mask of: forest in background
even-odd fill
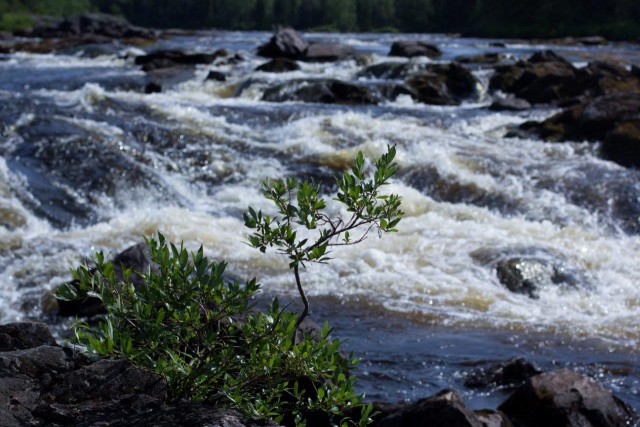
[[[237,30],[270,30],[278,25],[287,25],[299,29],[322,31],[346,31],[363,32],[380,31],[461,33],[469,36],[492,37],[549,37],[601,35],[611,39],[628,39],[640,37],[640,0],[540,0],[536,1],[508,0],[0,0],[0,21],[4,28],[23,25],[14,21],[27,20],[25,13],[64,16],[90,11],[100,11],[123,16],[136,25],[161,28],[215,28]]]

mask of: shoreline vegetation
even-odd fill
[[[558,38],[571,36],[578,37],[597,35],[613,40],[632,40],[640,37],[640,3],[632,0],[607,0],[585,4],[577,1],[547,0],[536,2],[516,2],[504,0],[349,0],[251,0],[240,2],[229,0],[193,0],[180,2],[180,8],[174,8],[172,2],[165,0],[0,0],[0,31],[13,31],[30,28],[40,15],[57,16],[70,16],[90,12],[102,12],[122,16],[134,24],[147,27],[195,29],[210,28],[230,30],[271,30],[277,26],[288,26],[313,32],[392,32],[415,33],[458,33],[470,37],[495,38]]]

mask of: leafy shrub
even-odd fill
[[[83,265],[72,272],[76,283],[60,287],[56,296],[61,299],[72,300],[93,296],[101,299],[108,313],[93,327],[84,322],[76,322],[74,340],[96,356],[128,359],[134,364],[162,375],[166,379],[171,397],[208,401],[218,406],[236,409],[251,418],[269,418],[278,422],[303,424],[306,417],[319,414],[334,414],[339,417],[340,409],[360,405],[362,397],[354,392],[355,377],[349,373],[358,361],[351,354],[347,359],[340,354],[341,341],[329,339],[330,329],[326,323],[317,339],[306,335],[294,345],[292,339],[297,315],[283,309],[276,300],[263,312],[251,310],[251,299],[260,288],[254,279],[244,284],[224,281],[225,262],[211,263],[203,254],[202,246],[195,254],[167,242],[160,232],[156,238],[146,239],[154,267],[144,273],[124,270],[120,275],[100,251],[95,257],[95,270]],[[365,405],[359,425],[366,425],[371,408]],[[145,285],[134,286],[131,279],[133,275],[140,275]],[[352,420],[342,420],[342,425],[356,425]]]
[[[289,425],[305,425],[307,419],[324,418],[326,422],[364,426],[370,422],[372,405],[362,405],[362,396],[355,393],[356,378],[350,374],[358,361],[351,355],[344,357],[340,352],[341,341],[329,338],[331,330],[326,322],[317,338],[297,332],[308,311],[309,305],[300,280],[299,269],[309,263],[328,262],[328,247],[362,242],[373,227],[381,232],[393,232],[401,217],[400,198],[396,195],[380,195],[379,191],[396,171],[394,163],[395,149],[391,147],[374,165],[373,179],[365,179],[365,158],[359,152],[352,168],[337,179],[338,189],[336,200],[346,206],[348,217],[329,216],[318,185],[293,179],[268,181],[263,184],[264,195],[276,205],[280,215],[272,218],[250,208],[244,216],[245,224],[254,231],[248,243],[264,252],[273,245],[290,258],[298,290],[304,304],[304,310],[300,315],[284,310],[276,299],[264,312],[252,310],[251,300],[259,289],[255,279],[243,284],[224,280],[225,263],[210,262],[203,254],[202,246],[195,254],[167,242],[162,234],[146,240],[153,266],[143,273],[123,268],[116,269],[100,251],[95,256],[93,270],[86,264],[72,271],[75,281],[58,289],[56,297],[65,301],[97,296],[103,303],[108,313],[94,326],[78,321],[75,326],[75,341],[97,356],[129,359],[133,364],[160,374],[165,378],[172,397],[207,401],[218,406],[236,409],[251,418],[267,418]],[[340,419],[341,410],[361,406],[361,417],[357,422],[346,418]],[[317,240],[297,239],[297,229],[318,231]],[[363,227],[363,231],[353,239],[350,234]]]

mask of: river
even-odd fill
[[[137,47],[114,48],[99,55],[77,49],[59,55],[18,53],[0,56],[0,322],[39,318],[63,328],[65,322],[42,313],[42,294],[69,279],[69,269],[97,250],[118,252],[157,230],[194,248],[202,244],[210,256],[227,260],[234,276],[259,279],[266,294],[295,299],[295,290],[286,259],[273,253],[262,254],[248,246],[241,213],[248,207],[271,209],[258,190],[265,177],[314,177],[326,182],[360,150],[370,157],[380,155],[388,144],[397,146],[398,175],[387,190],[402,195],[405,215],[396,234],[377,237],[376,232],[358,246],[336,248],[329,264],[309,267],[303,274],[315,321],[330,319],[347,347],[361,357],[361,389],[372,399],[400,400],[422,398],[448,385],[460,388],[471,407],[496,406],[507,392],[499,388],[477,391],[463,387],[464,376],[472,367],[523,355],[544,369],[571,367],[592,376],[636,408],[640,408],[640,236],[632,230],[640,224],[640,172],[599,159],[596,144],[583,142],[550,143],[504,136],[510,126],[547,117],[559,110],[538,107],[522,112],[496,112],[486,109],[494,96],[486,91],[491,68],[471,67],[479,82],[476,96],[457,106],[429,106],[405,96],[377,105],[347,106],[292,102],[276,103],[261,101],[265,89],[295,79],[334,78],[374,85],[377,80],[358,76],[364,66],[353,60],[333,63],[303,63],[301,70],[278,74],[253,71],[266,60],[255,55],[256,46],[269,40],[268,32],[206,32],[164,39],[145,50],[165,48],[210,52],[221,47],[242,56],[242,60],[207,65],[167,80],[162,93],[145,94],[139,90],[146,77],[130,58],[143,52]],[[631,43],[589,47],[536,45],[516,41],[471,39],[445,35],[363,34],[306,34],[309,40],[342,42],[371,57],[373,63],[384,62],[392,41],[415,37],[437,44],[445,53],[438,61],[447,62],[459,56],[497,51],[514,60],[551,47],[579,67],[596,58],[616,58],[625,63],[640,64],[640,49]],[[495,260],[514,254],[562,261],[579,279],[576,287],[543,286],[538,299],[510,292],[497,280]],[[204,80],[213,68],[228,75],[225,82]],[[337,209],[328,186],[329,209]]]

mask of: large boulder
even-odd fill
[[[263,101],[274,102],[299,101],[305,102],[335,104],[376,104],[379,100],[364,86],[332,79],[321,79],[319,80],[302,80],[290,82],[267,89],[264,93],[263,97]]]
[[[442,55],[442,51],[435,45],[427,42],[412,40],[403,40],[394,42],[391,47],[388,56],[412,57],[425,56],[431,58],[436,58]]]
[[[291,28],[278,28],[269,41],[258,48],[258,55],[265,57],[272,58],[283,57],[281,58],[297,59],[303,56],[310,44],[297,32]]]
[[[507,415],[515,425],[523,427],[619,427],[635,425],[640,420],[632,408],[591,379],[582,375],[569,370],[561,370],[533,376],[504,402],[498,408]]]
[[[423,103],[439,105],[458,105],[462,99],[470,96],[475,93],[477,80],[472,76],[471,72],[458,63],[453,62],[448,64],[431,64],[422,71],[406,80],[405,85],[409,90],[413,98]]]

